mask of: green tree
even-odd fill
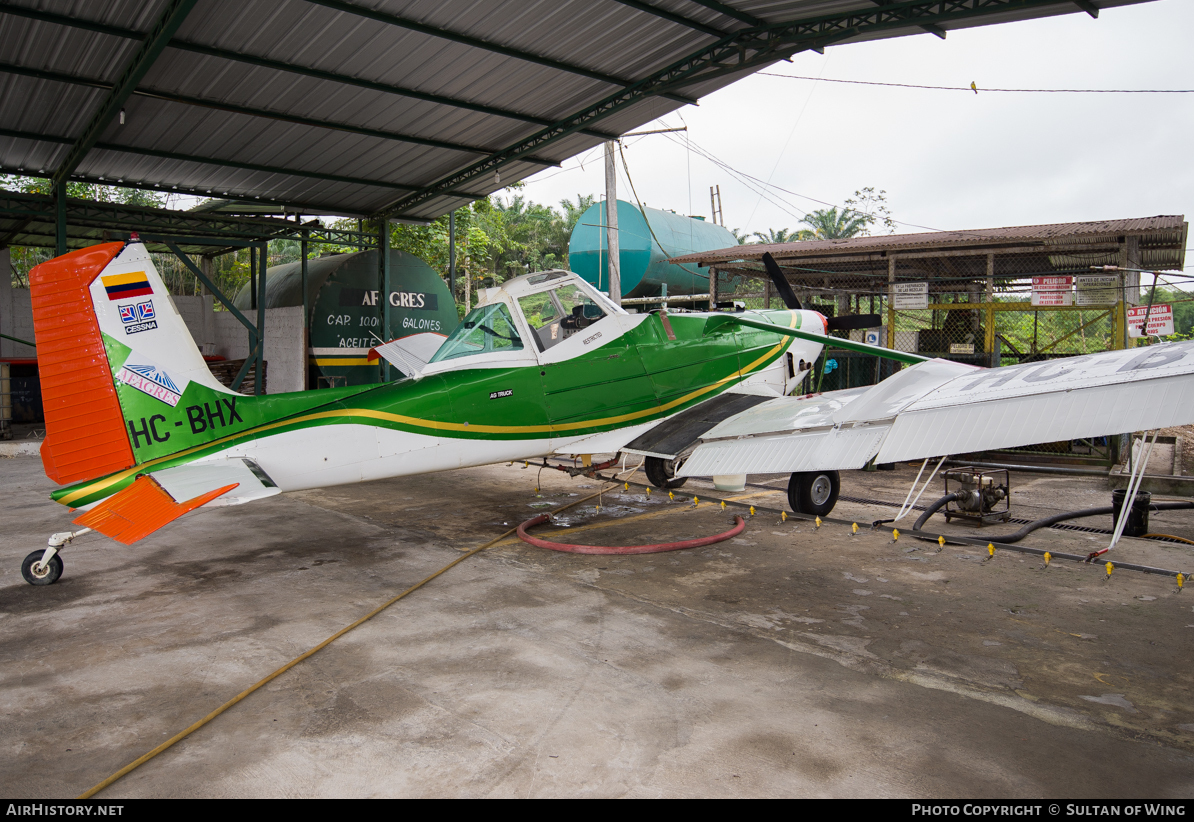
[[[854,213],[863,215],[866,221],[866,228],[860,234],[869,235],[873,226],[879,225],[886,229],[886,234],[894,233],[897,225],[890,213],[887,203],[885,190],[881,190],[876,194],[873,186],[854,191],[853,197],[844,200],[845,207]]]
[[[766,233],[755,231],[752,236],[757,238],[753,244],[775,244],[788,243],[811,239],[811,232],[804,230],[791,231],[787,229],[769,229]],[[737,232],[734,236],[738,237]],[[739,244],[742,244],[741,238]]]
[[[855,212],[848,208],[844,208],[839,212],[836,206],[809,212],[801,221],[811,228],[812,238],[820,240],[850,238],[864,233],[868,224],[868,219],[866,215]]]

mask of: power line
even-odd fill
[[[974,85],[958,87],[864,81],[809,77],[766,72],[757,72],[761,75],[808,81],[847,84],[903,88],[970,92],[976,94],[980,92],[1009,93],[1058,93],[1081,94],[1108,94],[1141,93],[1147,94],[1194,93],[1194,89],[1028,89],[1006,88],[980,88]]]

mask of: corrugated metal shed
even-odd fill
[[[1022,285],[1035,275],[1087,273],[1106,265],[1145,270],[1180,271],[1183,267],[1189,226],[1181,215],[1143,218],[879,236],[773,244],[744,245],[674,257],[672,263],[713,267],[724,274],[767,279],[761,257],[769,252],[794,286],[811,290],[831,299],[885,295],[889,281],[925,281],[931,294],[970,292],[995,282],[1002,290]],[[1128,273],[1129,301],[1137,302],[1140,274]]]
[[[869,0],[376,0],[7,0],[0,7],[0,171],[111,183],[337,213],[430,219],[665,114],[778,59],[809,48],[950,29],[1123,5],[1147,0],[937,0],[897,3]]]

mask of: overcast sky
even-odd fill
[[[754,75],[643,128],[687,126],[690,140],[734,169],[810,198],[837,204],[865,185],[885,190],[899,232],[932,229],[961,229],[1194,213],[1194,176],[1188,156],[1194,129],[1194,94],[1018,94],[983,92],[983,88],[1194,89],[1194,1],[1160,0],[1101,12],[1097,21],[1085,13],[951,32],[944,41],[930,34],[828,48],[824,56],[809,52],[763,71],[823,78],[946,86],[978,86],[980,93],[850,85]],[[628,138],[626,154],[639,197],[648,205],[708,216],[710,185],[720,185],[727,227],[752,231],[797,227],[803,212],[823,206],[813,200],[773,191],[769,202],[725,170],[685,147],[685,134]],[[605,190],[599,150],[529,178],[523,196],[544,204]],[[633,200],[623,176],[618,196]]]

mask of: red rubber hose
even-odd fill
[[[551,550],[572,553],[600,555],[618,555],[658,553],[705,546],[717,543],[741,534],[745,528],[745,520],[740,516],[735,516],[735,526],[730,530],[713,536],[677,542],[617,547],[567,544],[540,539],[529,535],[526,530],[551,520],[551,515],[544,513],[520,524],[517,529],[517,535],[524,541],[534,546]]]

